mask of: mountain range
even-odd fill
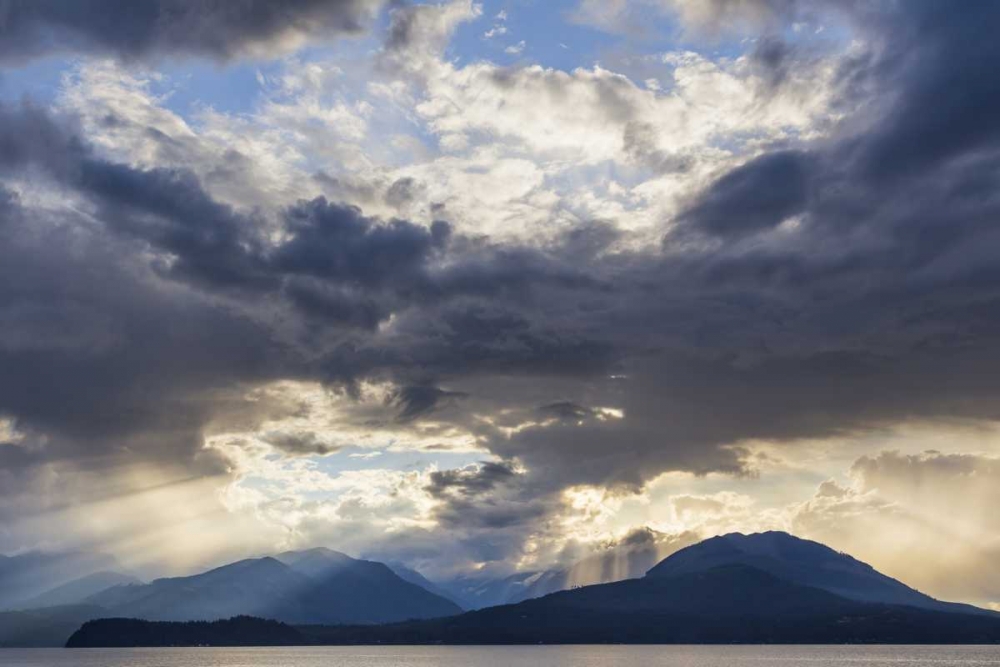
[[[91,594],[115,584],[133,580],[124,570],[114,557],[106,554],[83,552],[50,553],[34,551],[12,556],[0,556],[0,610],[39,607],[66,603],[66,598],[73,596],[72,590],[77,590],[83,595],[72,601],[76,602]],[[81,581],[89,576],[91,582]]]
[[[166,621],[212,620],[245,614],[298,624],[378,623],[453,615],[462,610],[454,603],[402,579],[384,564],[352,558],[335,551],[319,548],[306,551],[286,552],[276,556],[243,560],[195,576],[159,579],[148,584],[116,586],[88,598],[84,602],[105,608],[117,616]]]
[[[819,588],[792,583],[753,567],[728,564],[697,573],[637,579],[564,591],[524,602],[474,611],[448,618],[377,626],[337,626],[302,628],[311,644],[404,644],[715,643],[958,643],[967,644],[1000,642],[1000,616],[982,613],[944,612],[902,605],[854,601]]]
[[[0,645],[29,644],[62,644],[70,633],[85,621],[102,617],[124,617],[156,621],[177,621],[216,620],[246,614],[296,624],[357,624],[380,623],[454,615],[463,611],[455,603],[403,579],[383,563],[356,559],[328,549],[318,548],[305,551],[290,551],[275,556],[242,560],[192,576],[157,579],[147,584],[131,582],[114,585],[61,606],[0,613]],[[55,598],[61,590],[48,593]]]
[[[557,643],[833,643],[856,642],[905,643],[1000,643],[1000,614],[985,609],[939,601],[874,570],[871,566],[820,544],[777,532],[748,535],[736,533],[713,538],[681,550],[660,562],[641,578],[577,588],[510,605],[492,607],[449,618],[380,626],[312,628],[307,631],[313,642],[325,644],[380,643],[459,643],[464,644]]]
[[[433,583],[403,564],[360,560],[323,548],[244,560],[191,576],[159,579],[146,584],[127,581],[77,599],[75,594],[101,582],[104,575],[84,577],[33,599],[75,604],[27,611],[0,613],[0,644],[61,642],[86,620],[113,617],[159,622],[158,631],[200,637],[226,625],[172,627],[169,622],[210,621],[248,615],[294,625],[306,643],[444,643],[824,641],[1000,641],[1000,614],[970,606],[940,601],[911,588],[864,563],[820,544],[779,532],[746,535],[735,533],[706,540],[679,550],[657,563],[649,547],[605,553],[566,569],[501,578]],[[88,623],[84,645],[116,629],[103,623]],[[576,583],[629,575],[644,566],[649,572],[620,581],[581,586]],[[137,637],[152,636],[150,627],[132,624]],[[496,606],[480,604],[490,599],[520,599]],[[455,600],[481,609],[464,613]],[[291,637],[282,629],[276,636]]]

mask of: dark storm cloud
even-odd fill
[[[549,414],[560,419],[488,436],[492,452],[538,471],[537,490],[581,483],[637,487],[661,470],[753,474],[745,441],[833,437],[899,421],[955,417],[997,419],[1000,274],[993,260],[1000,251],[1000,117],[986,111],[996,107],[997,84],[983,74],[1000,64],[1000,47],[982,33],[1000,20],[999,8],[984,3],[961,13],[930,2],[839,6],[868,39],[867,53],[844,62],[844,107],[860,109],[827,139],[766,152],[717,179],[700,194],[665,240],[665,257],[619,255],[592,263],[594,276],[616,276],[607,295],[594,288],[574,302],[585,312],[554,300],[541,322],[573,321],[573,333],[608,343],[611,362],[601,367],[616,378],[588,375],[588,381],[568,391],[554,383],[550,399],[562,399]],[[586,405],[619,407],[625,418],[594,419]],[[508,405],[531,384],[527,381],[509,389],[500,402]],[[488,390],[483,382],[458,385],[474,393]],[[785,66],[787,53],[780,53],[764,65]],[[794,216],[799,225],[776,231],[782,222]],[[710,243],[690,243],[702,234]]]
[[[856,7],[848,3],[857,28],[871,39],[867,56],[849,61],[841,77],[868,82],[860,94],[878,93],[877,99],[866,100],[868,108],[846,125],[857,130],[834,142],[819,146],[815,155],[784,151],[764,155],[718,179],[686,215],[711,233],[744,228],[752,231],[779,223],[782,218],[806,208],[805,192],[815,191],[817,196],[807,212],[830,224],[862,222],[891,223],[892,210],[874,210],[878,200],[888,197],[895,206],[899,195],[925,197],[923,186],[940,187],[959,179],[966,188],[985,187],[985,180],[971,181],[961,162],[974,162],[990,171],[1000,137],[1000,120],[989,111],[1000,102],[1000,86],[986,74],[1000,59],[1000,48],[989,36],[990,27],[996,23],[998,10],[987,2],[958,13],[940,3],[920,1],[898,6],[884,3]],[[924,218],[950,213],[948,206],[962,201],[940,201]],[[906,218],[907,227],[920,227],[923,221]],[[766,44],[760,46],[764,59],[772,48]],[[846,209],[856,201],[861,210]]]
[[[426,385],[412,385],[400,388],[392,395],[392,402],[399,410],[397,419],[402,422],[410,421],[432,412],[455,399],[463,398],[468,395],[461,392],[447,391],[434,386]]]
[[[250,409],[241,393],[255,384],[289,377],[350,383],[374,375],[402,381],[394,399],[402,422],[414,421],[461,397],[463,393],[405,380],[491,364],[519,367],[571,368],[579,364],[576,348],[548,327],[536,327],[520,310],[546,284],[562,291],[593,282],[580,273],[534,249],[511,250],[459,239],[460,254],[437,266],[452,240],[450,226],[441,220],[426,228],[403,220],[379,221],[321,198],[293,205],[279,214],[285,237],[279,242],[267,242],[267,221],[214,200],[193,173],[178,169],[141,169],[99,158],[78,136],[72,123],[26,104],[0,107],[0,177],[27,176],[83,199],[88,215],[21,206],[12,189],[5,187],[0,202],[0,225],[4,246],[0,354],[6,371],[0,379],[0,414],[13,414],[28,428],[50,434],[49,457],[151,456],[183,463],[199,453],[205,429],[213,422]],[[404,312],[418,305],[413,338],[370,340],[369,333],[394,312]],[[282,440],[275,445],[297,455],[304,444]],[[287,328],[307,332],[292,344]],[[275,326],[271,312],[289,314]]]
[[[129,59],[168,55],[192,55],[227,60],[248,51],[282,47],[282,41],[295,38],[360,32],[375,8],[382,4],[380,0],[228,0],[224,2],[208,0],[0,0],[0,60],[18,62],[53,53],[75,52],[112,54]]]
[[[47,212],[9,205],[0,212],[0,362],[0,413],[14,415],[35,450],[49,459],[64,458],[98,461],[109,455],[141,463],[150,460],[189,462],[198,455],[203,425],[229,408],[233,383],[256,382],[269,374],[264,370],[283,353],[270,343],[270,334],[246,318],[215,307],[194,294],[157,285],[146,276],[133,243],[109,237],[72,214]]]
[[[768,87],[774,89],[780,86],[787,79],[793,68],[797,65],[795,49],[779,36],[767,35],[759,39],[754,49],[750,55],[750,62],[755,71],[761,76]]]
[[[324,442],[314,432],[298,432],[292,433],[275,432],[265,434],[265,440],[274,447],[293,456],[324,456],[335,453],[341,449],[340,447]]]
[[[271,260],[276,272],[308,275],[336,281],[350,281],[369,288],[381,288],[394,281],[397,289],[425,289],[424,267],[431,253],[442,245],[447,236],[447,230],[434,234],[428,228],[402,220],[393,220],[383,225],[364,217],[358,208],[329,203],[322,197],[291,208],[287,214],[288,226],[294,237],[273,253]]]
[[[516,474],[511,464],[506,462],[482,462],[475,467],[431,472],[430,481],[427,489],[434,497],[441,498],[454,493],[465,496],[471,496],[483,494],[494,489],[498,485],[511,480]]]
[[[158,461],[165,465],[196,466],[207,472],[219,471],[219,462],[201,449],[205,430],[212,421],[240,419],[252,424],[265,404],[250,405],[243,395],[248,387],[285,376],[308,376],[297,351],[277,340],[278,333],[230,302],[212,300],[213,293],[252,300],[269,291],[281,295],[285,277],[276,272],[260,241],[260,222],[214,201],[190,172],[162,169],[142,170],[98,159],[74,136],[72,127],[30,106],[0,109],[0,176],[34,175],[85,198],[94,208],[93,218],[64,211],[22,207],[8,188],[0,202],[0,365],[0,414],[14,415],[29,434],[37,434],[39,460],[73,459],[81,466],[120,466]],[[292,305],[328,318],[331,306],[291,300]],[[352,321],[373,316],[347,314]],[[295,294],[298,285],[291,281],[286,288]]]
[[[711,185],[700,197],[696,204],[685,212],[679,219],[711,234],[722,236],[749,234],[775,226],[802,211],[807,202],[809,181],[808,174],[810,165],[807,155],[797,151],[783,151],[764,155],[730,172]]]
[[[98,217],[114,234],[142,241],[165,255],[155,267],[165,275],[205,288],[270,291],[284,285],[296,304],[341,321],[355,321],[366,326],[388,312],[368,299],[373,295],[396,298],[432,299],[453,294],[493,294],[516,287],[523,296],[537,280],[570,282],[587,280],[579,272],[555,267],[538,252],[469,245],[469,257],[433,274],[429,263],[447,246],[452,232],[447,221],[435,221],[429,228],[398,219],[383,222],[366,216],[356,207],[332,203],[322,197],[292,205],[281,214],[287,237],[281,244],[264,244],[264,221],[213,200],[193,173],[180,169],[140,169],[96,158],[66,125],[39,109],[26,104],[16,107],[0,106],[0,169],[12,175],[19,169],[38,170],[91,199],[100,209]],[[359,307],[363,312],[355,318],[344,309]]]
[[[145,241],[176,259],[162,267],[163,271],[190,281],[223,287],[230,286],[249,289],[265,289],[275,287],[274,277],[266,271],[259,240],[252,233],[256,226],[226,205],[217,203],[202,188],[198,179],[190,172],[172,169],[137,170],[128,166],[94,159],[80,161],[77,186],[102,206],[101,217],[119,233]]]
[[[425,490],[441,503],[433,510],[436,520],[454,529],[465,531],[466,541],[480,543],[478,549],[485,560],[500,560],[519,549],[526,536],[537,529],[537,522],[556,508],[560,502],[550,494],[541,492],[530,483],[530,479],[518,473],[511,461],[493,462],[486,461],[464,468],[432,472]]]
[[[568,401],[561,401],[539,407],[538,412],[547,417],[553,417],[557,419],[566,420],[577,421],[590,418],[596,415],[594,410]]]
[[[284,284],[284,294],[292,305],[302,312],[322,322],[350,328],[372,331],[391,314],[389,306],[357,290],[329,285],[323,281],[300,277],[289,277]]]

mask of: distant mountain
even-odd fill
[[[304,644],[364,644],[709,643],[959,643],[1000,643],[1000,617],[850,600],[818,588],[792,583],[749,565],[720,565],[704,571],[630,580],[575,589],[516,604],[488,608],[453,617],[383,625],[351,626],[306,626],[295,628]],[[68,642],[70,646],[163,646],[166,636],[171,643],[235,645],[229,631],[190,633],[190,624],[109,620],[88,624]],[[273,640],[265,636],[259,643],[264,646]]]
[[[0,609],[18,609],[24,603],[57,587],[91,574],[104,571],[122,571],[121,566],[113,557],[105,554],[80,552],[50,553],[37,551],[11,556],[0,556]]]
[[[315,581],[315,592],[323,613],[315,615],[309,622],[320,623],[334,622],[347,623],[384,623],[396,620],[430,618],[453,615],[463,611],[454,602],[403,579],[383,563],[354,559],[336,551],[321,548],[280,554],[276,558]],[[329,621],[321,618],[332,618],[337,620]]]
[[[505,601],[511,603],[544,596],[554,592],[585,586],[619,581],[641,577],[662,559],[661,550],[665,547],[671,550],[695,541],[685,533],[681,541],[665,545],[658,541],[656,532],[647,529],[635,533],[624,542],[579,561],[567,568],[547,571],[526,581],[527,587],[516,597]]]
[[[573,588],[640,577],[661,560],[663,554],[691,544],[697,539],[694,534],[686,533],[679,536],[667,536],[647,528],[634,532],[617,544],[581,560],[568,567],[532,572],[522,572],[502,577],[476,576],[459,578],[436,584],[467,609],[479,609],[491,606],[514,603]]]
[[[822,545],[780,532],[749,535],[733,534],[707,540],[664,559],[641,578],[576,588],[521,602],[450,616],[457,606],[401,578],[383,564],[356,560],[326,549],[284,553],[277,557],[244,561],[194,577],[160,581],[144,586],[119,586],[89,598],[118,614],[170,619],[170,614],[225,617],[228,609],[240,607],[255,615],[294,623],[306,642],[320,644],[410,643],[818,643],[869,642],[896,643],[1000,643],[1000,614],[969,606],[940,602],[874,570],[870,566]],[[529,573],[470,589],[483,597],[528,589],[542,578]],[[425,619],[375,624],[415,617],[415,605]],[[147,626],[135,626],[138,633],[148,632]]]
[[[79,605],[60,607],[51,607],[21,611],[0,611],[0,648],[13,647],[62,647],[67,638],[86,621],[106,615],[107,611],[99,607]]]
[[[633,567],[626,566],[622,572],[609,564],[614,558],[609,554],[588,558],[568,568],[539,571],[520,572],[501,577],[461,577],[437,584],[453,599],[466,609],[473,610],[519,602],[580,586],[611,582],[643,575],[656,561],[655,556],[635,559],[636,563]]]
[[[66,583],[25,602],[33,605],[72,599],[80,604],[6,613],[0,616],[0,645],[37,646],[62,646],[68,636],[85,621],[110,617],[135,618],[156,621],[209,621],[247,615],[299,624],[352,624],[383,623],[454,615],[463,611],[455,603],[402,578],[382,563],[356,559],[328,549],[314,549],[239,561],[192,576],[157,579],[145,585],[129,578],[109,587],[101,585],[122,576],[104,572]],[[80,598],[89,586],[98,590]]]
[[[481,576],[464,576],[437,583],[448,593],[448,596],[464,608],[472,610],[516,602],[525,599],[526,593],[534,581],[545,573],[539,572],[521,572],[501,577]]]
[[[367,628],[328,628],[312,630],[322,643],[454,643],[723,642],[898,642],[913,643],[1000,642],[1000,614],[969,606],[940,602],[880,573],[864,563],[821,545],[780,532],[749,535],[735,534],[707,540],[673,554],[654,567],[643,578],[573,589],[514,604],[484,609],[451,618]]]
[[[723,565],[746,565],[769,573],[785,581],[822,589],[851,600],[909,606],[933,610],[988,614],[994,613],[971,606],[939,601],[877,571],[869,565],[819,543],[798,538],[783,532],[773,531],[748,535],[734,533],[712,538],[678,551],[648,571],[648,577],[653,578],[705,572]]]
[[[379,626],[317,627],[302,629],[313,644],[425,644],[650,643],[1000,643],[1000,618],[990,616],[854,601],[817,588],[792,583],[750,566],[730,565],[693,573],[630,580],[575,589],[520,603],[469,612],[457,617]]]
[[[150,584],[117,586],[87,598],[85,602],[107,609],[112,616],[168,621],[213,620],[241,615],[249,615],[301,624],[356,623],[378,623],[452,615],[462,611],[457,605],[402,579],[382,563],[354,559],[329,549],[314,549],[306,551],[281,553],[277,556],[243,560],[194,576],[154,580]]]
[[[214,620],[245,614],[273,618],[289,618],[296,622],[309,622],[313,618],[310,595],[315,586],[311,579],[273,558],[260,558],[240,561],[193,576],[159,579],[147,584],[117,586],[87,598],[86,602],[109,610],[107,615],[152,620]]]
[[[276,555],[275,559],[291,567],[297,571],[308,576],[325,576],[350,570],[358,563],[372,561],[360,561],[352,558],[340,552],[325,548],[315,548],[301,551],[289,551]]]
[[[47,607],[73,605],[79,604],[89,597],[114,586],[137,584],[142,584],[140,580],[130,575],[114,572],[96,572],[63,584],[23,602],[18,605],[21,609],[34,609]]]
[[[398,561],[390,561],[385,564],[403,580],[418,586],[434,594],[454,602],[457,606],[462,607],[459,601],[452,596],[445,588],[429,580],[416,570]]]

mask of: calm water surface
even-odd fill
[[[747,646],[736,647],[684,646],[651,647],[645,646],[576,646],[572,647],[349,647],[224,649],[220,648],[134,649],[0,649],[0,664],[4,667],[465,667],[760,667],[768,665],[822,667],[957,667],[969,665],[1000,666],[1000,646],[972,647]]]

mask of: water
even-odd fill
[[[1000,666],[1000,646],[913,646],[545,646],[512,647],[352,647],[274,648],[76,649],[0,649],[0,664],[4,667],[605,667],[765,667],[769,665],[820,667],[921,667]]]

